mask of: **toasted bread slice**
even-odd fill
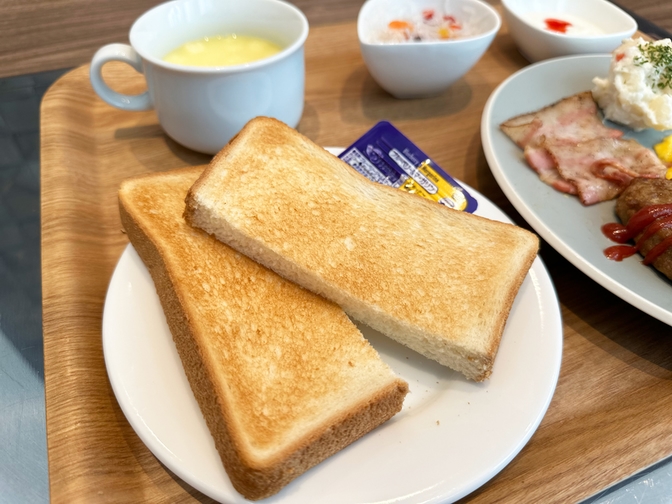
[[[370,181],[342,161],[281,122],[267,118],[254,118],[216,157],[188,193],[186,220],[289,279],[339,304],[350,315],[424,355],[458,371],[473,380],[481,381],[489,376],[512,303],[536,255],[539,241],[536,235],[515,226],[456,211],[430,201]]]
[[[287,281],[201,231],[188,226],[182,218],[187,191],[204,169],[199,167],[141,176],[123,181],[119,193],[121,219],[130,240],[151,273],[186,374],[233,486],[246,498],[255,500],[270,496],[299,475],[390,418],[401,409],[408,387],[381,359],[340,307]]]

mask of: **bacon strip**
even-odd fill
[[[556,141],[562,140],[570,143],[574,143],[588,139],[602,137],[617,138],[624,134],[619,130],[604,126],[598,114],[598,109],[590,91],[576,94],[561,100],[536,112],[520,115],[506,121],[500,127],[518,146],[524,149],[528,146],[538,145],[544,138]]]
[[[651,150],[645,148],[632,139],[610,138],[595,138],[575,144],[567,144],[563,142],[544,142],[544,146],[555,161],[558,173],[565,180],[576,186],[579,198],[585,206],[616,198],[635,177],[654,178],[663,178],[667,169],[659,160]]]
[[[561,176],[558,170],[556,161],[547,149],[543,147],[533,147],[529,146],[524,149],[524,155],[529,165],[536,171],[543,182],[562,192],[574,195],[578,193],[577,188],[572,182],[568,181]]]
[[[520,147],[524,149],[524,156],[529,166],[536,171],[542,181],[560,191],[570,194],[577,194],[584,205],[589,205],[617,197],[634,177],[660,178],[665,176],[666,168],[653,152],[632,140],[623,140],[621,130],[606,127],[602,122],[597,106],[590,92],[583,92],[566,98],[536,112],[520,115],[503,123],[500,128]]]

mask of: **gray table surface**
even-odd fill
[[[0,79],[0,504],[49,502],[45,416],[43,354],[41,318],[39,150],[39,104],[46,90],[65,70]],[[672,504],[672,460],[664,460],[586,500],[584,504]]]
[[[39,104],[46,90],[65,71],[61,70],[32,75],[0,79],[0,503],[33,503],[48,502],[49,498],[46,437],[41,302],[40,245],[39,128]]]

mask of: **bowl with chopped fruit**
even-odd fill
[[[366,0],[359,13],[357,28],[362,56],[374,80],[389,93],[400,99],[421,98],[440,94],[465,75],[478,61],[490,45],[501,25],[501,20],[497,12],[488,4],[480,0]]]
[[[622,40],[631,37],[637,28],[637,23],[631,16],[614,4],[606,0],[502,0],[503,15],[510,34],[524,57],[532,62],[563,56],[596,53],[609,53],[619,46]]]

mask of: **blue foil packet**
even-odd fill
[[[458,183],[444,171],[430,158],[389,122],[382,120],[338,156],[363,175],[371,180],[421,196],[457,210],[473,213],[478,205],[476,200]]]

